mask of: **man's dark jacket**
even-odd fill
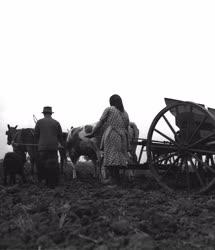
[[[58,149],[58,143],[61,143],[61,145],[63,141],[62,138],[62,129],[60,123],[51,117],[45,117],[45,118],[38,120],[35,127],[35,138],[38,144],[38,151],[57,151]]]

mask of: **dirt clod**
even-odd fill
[[[152,185],[147,186],[139,179],[127,184],[111,187],[100,183],[87,173],[79,174],[85,178],[72,180],[71,168],[67,167],[60,180],[60,185],[54,189],[49,189],[43,184],[28,182],[24,185],[20,184],[13,186],[3,187],[0,175],[0,249],[16,249],[23,250],[27,249],[38,250],[54,249],[59,250],[81,250],[85,249],[94,250],[114,250],[165,249],[214,249],[215,241],[215,207],[214,194],[197,196],[188,195],[182,192],[171,195],[164,193],[162,189]],[[80,171],[85,171],[83,165]]]

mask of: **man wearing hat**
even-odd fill
[[[63,140],[62,133],[62,129],[60,123],[51,117],[53,113],[52,111],[52,107],[46,105],[43,109],[44,118],[37,121],[35,128],[35,138],[38,145],[38,177],[39,181],[46,178],[46,183],[49,187],[53,187],[57,185],[59,173],[58,162],[58,154],[57,154],[59,142],[62,146]]]

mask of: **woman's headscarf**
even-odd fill
[[[115,106],[116,108],[122,112],[124,112],[124,108],[121,97],[119,95],[115,94],[111,96],[109,100],[111,106]]]

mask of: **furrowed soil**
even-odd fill
[[[67,166],[64,173],[61,177],[60,185],[54,189],[49,189],[43,184],[39,184],[28,174],[28,183],[24,185],[20,182],[13,186],[3,187],[2,182],[2,175],[0,181],[0,249],[16,250],[21,249],[31,249],[40,250],[51,249],[55,250],[64,249],[68,250],[85,249],[107,250],[112,249],[183,249],[205,249],[210,250],[215,249],[215,196],[214,192],[209,195],[190,195],[179,193],[173,195],[165,193],[152,178],[140,176],[131,182],[126,182],[120,186],[111,186],[98,183],[92,176],[92,165],[81,162],[78,169],[78,179],[73,181],[71,167]]]

